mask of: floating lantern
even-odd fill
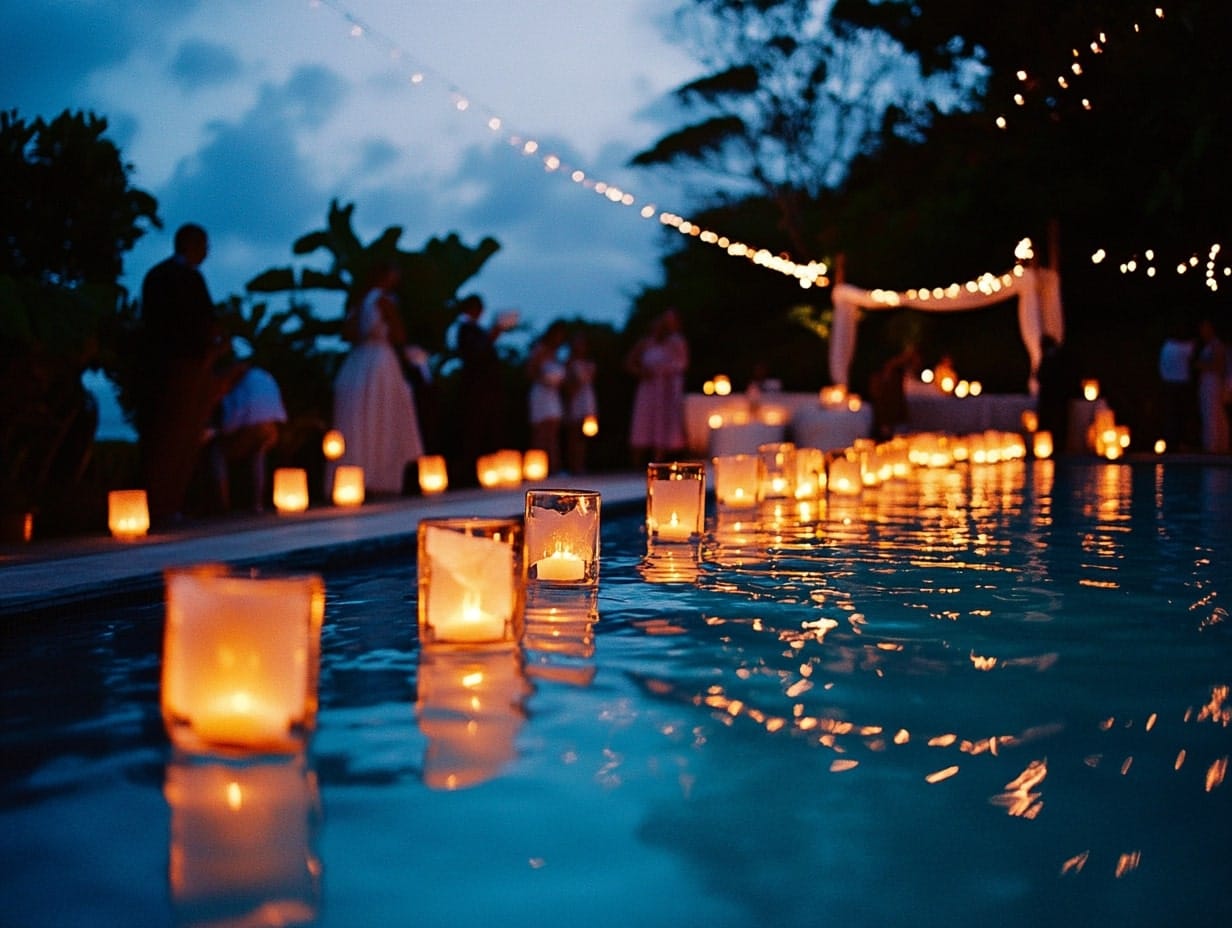
[[[291,757],[231,764],[220,759],[175,758],[168,764],[163,793],[170,811],[169,872],[170,901],[178,916],[176,924],[199,924],[202,913],[208,912],[213,924],[248,925],[301,925],[315,923],[320,910],[322,865],[314,845],[321,812],[316,780],[302,753]]]
[[[1100,385],[1098,380],[1094,379],[1084,379],[1081,384],[1083,396],[1085,400],[1092,402],[1096,401],[1100,395]]]
[[[655,542],[690,542],[700,537],[703,529],[705,489],[705,465],[698,461],[649,463],[647,473],[647,525],[650,541]]]
[[[796,457],[795,499],[802,501],[818,498],[825,489],[826,475],[825,452],[817,448],[796,448]]]
[[[518,650],[511,647],[484,651],[453,651],[433,649],[422,650],[418,666],[416,713],[418,725],[427,742],[423,764],[423,781],[429,789],[455,790],[478,785],[498,775],[503,767],[516,757],[516,736],[525,719],[524,703],[530,692]]]
[[[345,454],[346,444],[342,431],[333,429],[326,432],[322,441],[322,453],[326,460],[331,461],[337,461]]]
[[[128,541],[143,537],[148,533],[150,525],[147,494],[145,489],[132,489],[128,490],[113,490],[108,493],[108,524],[110,532],[116,539]]]
[[[844,456],[833,459],[830,464],[828,472],[827,487],[829,493],[839,496],[853,496],[861,494],[864,485],[861,470],[860,460]]]
[[[276,468],[273,475],[273,500],[276,510],[280,513],[294,513],[306,511],[309,504],[308,481],[306,470],[301,468]]]
[[[1036,459],[1048,459],[1054,454],[1054,445],[1052,433],[1046,429],[1042,431],[1036,431],[1033,436],[1033,454]]]
[[[439,494],[448,488],[448,476],[445,458],[440,455],[424,455],[418,459],[418,479],[421,492],[425,495]]]
[[[758,463],[758,455],[740,453],[716,456],[712,460],[714,479],[716,504],[721,507],[734,509],[754,507],[757,503]]]
[[[528,449],[523,456],[521,464],[521,477],[528,481],[540,481],[545,479],[549,472],[549,461],[547,451],[540,449]]]
[[[360,506],[364,501],[365,495],[364,474],[363,467],[356,465],[339,465],[335,471],[332,498],[335,505],[347,507]]]
[[[526,557],[528,564],[528,598],[538,599],[546,584],[572,589],[592,587],[597,584],[600,516],[600,493],[592,490],[545,489],[527,491],[524,518]]]
[[[762,444],[758,448],[758,488],[759,500],[777,500],[794,498],[797,465],[795,444],[787,442]]]
[[[324,613],[324,584],[319,576],[267,577],[228,574],[220,565],[166,571],[166,616],[162,670],[161,701],[163,719],[173,743],[186,750],[207,750],[215,747],[281,752],[298,751],[315,723],[320,634]]]
[[[466,645],[515,642],[519,634],[523,614],[525,575],[523,552],[523,530],[522,519],[476,518],[421,519],[418,531],[418,618],[422,645]]]
[[[599,423],[597,415],[588,415],[583,419],[581,428],[584,436],[589,437],[594,437],[598,435],[599,431]]]

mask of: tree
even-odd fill
[[[337,291],[344,294],[333,331],[337,334],[347,305],[359,298],[372,269],[383,262],[392,261],[401,268],[400,305],[410,340],[434,351],[441,350],[454,313],[450,305],[459,290],[501,246],[488,236],[475,247],[465,245],[454,232],[443,239],[432,237],[419,252],[405,251],[397,247],[403,231],[399,226],[390,226],[372,241],[364,245],[354,230],[352,220],[355,204],[340,206],[335,200],[330,204],[325,227],[303,235],[292,246],[293,253],[302,256],[325,250],[331,258],[327,269],[283,267],[268,269],[249,281],[246,288],[252,293],[299,292],[307,290]]]
[[[108,121],[96,115],[65,111],[49,122],[40,117],[30,124],[15,111],[0,113],[0,397],[0,509],[39,510],[53,519],[57,503],[69,498],[89,462],[96,416],[92,398],[80,383],[84,370],[101,364],[112,354],[114,326],[128,299],[118,282],[125,254],[150,225],[160,226],[155,198],[129,184],[131,169],[107,135]]]

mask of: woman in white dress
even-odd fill
[[[527,373],[531,383],[528,395],[528,415],[530,427],[530,447],[545,451],[548,456],[550,473],[558,473],[561,463],[560,431],[564,412],[562,389],[565,379],[565,368],[557,356],[567,337],[567,328],[563,321],[557,320],[552,323],[532,348],[527,360]]]
[[[401,277],[396,265],[379,267],[354,316],[349,335],[354,345],[341,367],[334,382],[334,426],[343,433],[346,449],[340,463],[363,467],[365,489],[374,493],[401,494],[405,467],[424,453],[412,392],[396,354],[406,340],[394,293]]]

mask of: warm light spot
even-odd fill
[[[952,745],[958,740],[955,734],[949,733],[933,737],[926,743],[931,747],[948,747]]]
[[[857,767],[859,762],[852,759],[835,759],[830,766],[830,771],[835,773],[848,771]]]
[[[905,729],[900,729],[895,733],[893,740],[895,744],[900,745],[907,744],[910,739],[910,733]]]
[[[1087,861],[1089,856],[1089,851],[1084,851],[1079,854],[1073,856],[1068,859],[1062,864],[1061,871],[1062,876],[1081,872]]]
[[[1205,788],[1206,792],[1210,792],[1214,789],[1222,784],[1226,776],[1228,761],[1228,756],[1225,755],[1214,762],[1207,771],[1205,779]]]
[[[1174,770],[1179,771],[1184,764],[1186,759],[1186,753],[1185,749],[1181,749],[1176,756],[1174,763]]]
[[[1120,878],[1137,869],[1140,864],[1140,850],[1119,855],[1115,873],[1116,878]]]
[[[926,782],[930,784],[934,784],[950,778],[957,774],[959,770],[959,765],[954,765],[928,774],[925,778]]]
[[[243,794],[241,786],[238,782],[230,781],[226,788],[226,801],[229,808],[233,811],[239,811],[243,803]]]
[[[1126,775],[1129,771],[1133,763],[1133,759],[1132,755],[1125,759],[1120,769],[1121,775]]]

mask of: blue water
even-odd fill
[[[1232,467],[1037,463],[930,472],[776,526],[712,517],[699,562],[648,558],[638,512],[605,512],[598,621],[530,625],[521,653],[453,660],[420,654],[416,642],[413,555],[328,571],[318,729],[305,758],[243,765],[186,759],[170,752],[157,710],[162,604],[97,605],[4,628],[0,706],[0,926],[272,924],[478,926],[1217,925],[1232,917],[1232,782],[1225,782],[1232,713]],[[209,800],[217,783],[243,785],[243,811]],[[459,700],[461,675],[479,670],[488,688]]]

